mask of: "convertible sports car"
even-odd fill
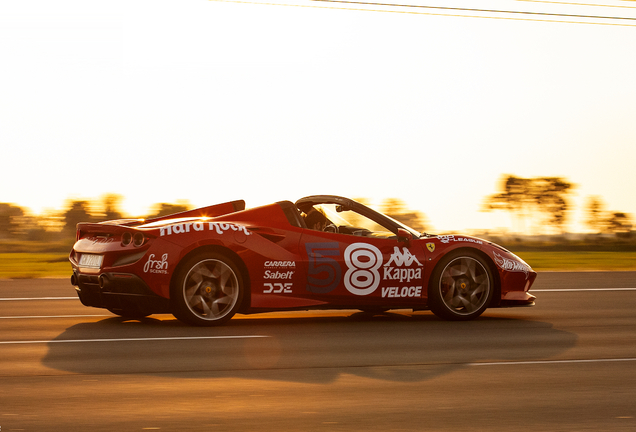
[[[123,317],[140,318],[155,313],[170,313],[185,323],[205,326],[222,324],[235,315],[280,310],[331,309],[358,309],[369,312],[381,312],[391,309],[431,310],[439,317],[452,320],[468,320],[478,317],[487,307],[533,306],[535,297],[527,293],[537,275],[524,261],[502,247],[482,239],[458,235],[432,235],[418,232],[351,199],[325,195],[302,198],[295,203],[285,201],[246,210],[244,201],[234,201],[149,220],[118,220],[99,223],[81,223],[77,225],[77,240],[69,256],[73,269],[72,282],[83,305],[104,308]]]

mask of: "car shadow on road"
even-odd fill
[[[357,376],[399,382],[425,381],[460,370],[479,362],[508,362],[553,359],[574,346],[577,340],[577,334],[553,328],[553,324],[534,320],[519,314],[485,315],[469,323],[441,321],[429,312],[390,312],[378,315],[348,310],[324,314],[254,315],[237,317],[223,327],[203,328],[189,327],[168,316],[131,320],[115,317],[72,325],[48,344],[48,351],[43,360],[44,366],[73,373],[90,374],[154,374],[192,379],[201,378],[239,378],[314,383],[330,383],[347,374]]]

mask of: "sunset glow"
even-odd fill
[[[439,231],[512,227],[506,215],[479,212],[485,196],[495,193],[501,175],[563,177],[577,185],[571,200],[575,211],[569,230],[581,230],[582,207],[589,196],[601,196],[609,209],[636,215],[635,172],[632,166],[636,158],[636,21],[609,19],[567,19],[556,14],[636,17],[634,2],[607,2],[608,8],[501,0],[480,2],[444,2],[444,6],[553,13],[546,17],[426,9],[375,7],[306,1],[280,2],[303,7],[284,7],[255,2],[188,1],[90,2],[6,2],[0,6],[0,55],[3,60],[0,112],[0,200],[38,211],[61,209],[68,198],[97,198],[108,192],[124,195],[124,210],[134,217],[146,214],[151,204],[183,199],[198,207],[243,198],[248,207],[315,194],[369,198],[374,204],[395,196],[425,214],[432,228]]]

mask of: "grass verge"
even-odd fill
[[[636,270],[636,252],[562,252],[540,251],[515,253],[529,264],[536,271],[632,271]]]
[[[68,253],[0,253],[0,278],[20,279],[25,278],[60,277],[69,277],[72,273],[72,268],[68,258]]]
[[[516,253],[536,271],[636,271],[636,252],[566,252],[533,251]],[[0,278],[9,279],[55,277],[71,277],[71,266],[68,260],[68,253],[0,253]]]

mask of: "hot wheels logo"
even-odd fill
[[[506,271],[515,272],[523,272],[527,277],[529,272],[531,269],[527,264],[511,259],[505,257],[493,251],[493,254],[495,262],[499,267]]]

